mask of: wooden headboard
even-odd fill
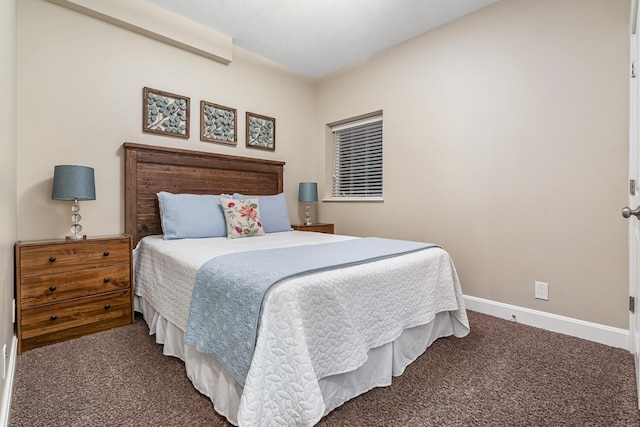
[[[157,197],[159,190],[173,193],[210,194],[231,194],[235,192],[253,195],[264,195],[277,194],[283,191],[283,176],[284,162],[179,149],[154,146],[125,142],[123,146],[125,151],[125,233],[133,236],[134,245],[145,236],[162,233]]]

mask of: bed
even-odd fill
[[[264,250],[278,251],[331,248],[343,244],[359,243],[355,237],[296,231],[267,232],[264,236],[233,239],[222,237],[163,240],[157,193],[216,195],[223,194],[282,195],[284,162],[125,143],[125,232],[132,235],[136,244],[135,267],[137,306],[166,355],[184,360],[187,375],[196,389],[210,398],[216,411],[234,425],[314,425],[325,415],[345,402],[375,387],[386,386],[440,337],[468,335],[469,327],[458,277],[449,254],[440,247],[430,247],[380,259],[285,278],[269,288],[264,297],[257,326],[254,351],[246,377],[240,378],[215,358],[186,343],[191,320],[190,303],[200,271],[209,259]]]

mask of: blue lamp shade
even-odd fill
[[[299,185],[299,195],[298,202],[318,202],[317,183],[313,182],[300,182]]]
[[[95,187],[94,169],[90,167],[71,165],[57,165],[54,170],[52,197],[53,200],[96,200]]]

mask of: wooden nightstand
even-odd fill
[[[292,225],[292,228],[297,231],[302,231],[317,232],[330,234],[334,234],[334,224],[324,223],[316,223],[308,226],[303,224],[301,225]]]
[[[132,237],[127,235],[89,238],[85,240],[58,240],[17,242],[15,247],[18,354],[34,348],[132,323],[134,318],[132,279]]]

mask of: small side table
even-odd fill
[[[292,225],[292,228],[297,231],[317,232],[330,234],[334,234],[334,224],[326,223],[314,223],[316,224],[308,225],[301,224],[297,225]]]
[[[85,240],[68,240],[62,239],[26,242],[17,242],[15,246],[16,288],[18,354],[34,348],[133,323],[134,319],[132,277],[132,238],[128,235],[90,237]]]

